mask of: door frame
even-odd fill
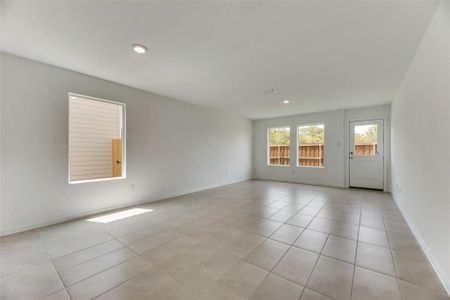
[[[350,161],[349,157],[350,147],[350,122],[360,121],[383,120],[383,156],[383,192],[389,192],[388,177],[388,169],[390,158],[390,121],[387,114],[377,114],[379,115],[367,116],[360,118],[352,118],[346,119],[345,132],[345,154],[345,187],[348,188],[350,187]]]

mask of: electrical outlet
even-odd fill
[[[129,187],[131,191],[134,191],[135,189],[135,184],[130,184]]]
[[[291,174],[295,174],[295,170],[293,168],[291,171]]]

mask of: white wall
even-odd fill
[[[380,118],[385,119],[385,152],[386,162],[389,162],[389,138],[390,134],[389,127],[389,119],[390,105],[377,106],[357,109],[331,111],[325,112],[267,119],[255,120],[253,128],[254,137],[253,142],[253,166],[254,178],[260,179],[277,180],[340,187],[344,187],[348,186],[348,133],[349,131],[348,122],[353,120],[376,119]],[[314,124],[317,123],[325,123],[325,150],[324,156],[325,168],[297,167],[295,163],[296,153],[296,129],[298,124]],[[288,167],[267,165],[267,127],[291,126],[291,165]],[[385,166],[387,183],[389,181],[389,175],[387,165]],[[385,190],[389,190],[389,185],[385,184]]]
[[[239,116],[214,111],[70,71],[2,53],[1,58],[1,115],[2,121],[1,136],[2,148],[1,233],[5,234],[109,209],[157,199],[251,178],[252,122]],[[67,176],[68,156],[68,92],[72,92],[127,103],[127,179],[121,180],[69,185]],[[135,190],[131,189],[130,184],[135,184]]]
[[[392,105],[392,188],[395,200],[405,215],[428,256],[447,288],[450,292],[450,161],[450,2],[443,0],[420,45]]]

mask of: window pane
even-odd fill
[[[123,127],[123,105],[121,104],[92,99],[88,97],[78,96],[71,95],[69,99],[69,178],[70,183],[117,177],[122,177],[123,173],[123,139],[122,135]]]
[[[298,155],[298,166],[324,167],[324,124],[316,124],[318,125],[304,126],[299,126],[298,131],[299,144]]]
[[[372,124],[370,125],[363,125],[355,126],[355,142],[354,155],[361,156],[372,156],[377,155],[378,151],[378,124]]]
[[[269,165],[290,165],[290,127],[284,128],[269,128]]]

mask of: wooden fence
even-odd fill
[[[298,160],[298,165],[303,166],[310,166],[323,167],[324,163],[324,144],[303,144],[299,145]],[[270,150],[269,157],[271,165],[290,165],[290,145],[271,145]],[[377,151],[377,144],[356,144],[355,147],[354,155],[369,156],[376,155]]]
[[[356,144],[355,147],[354,155],[361,156],[371,156],[376,155],[378,151],[377,144]]]

